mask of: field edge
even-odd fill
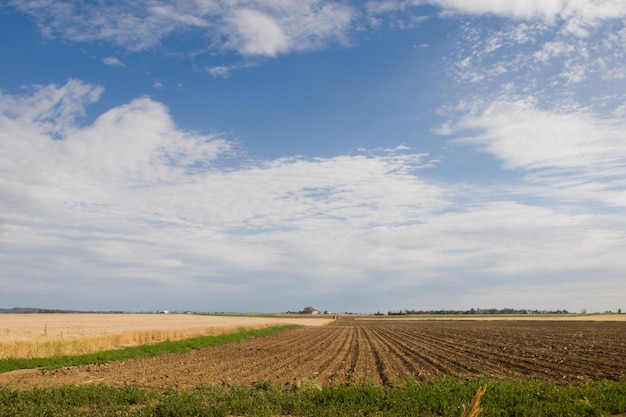
[[[0,359],[0,375],[19,370],[40,369],[52,370],[70,366],[75,366],[107,363],[132,359],[143,358],[174,353],[184,353],[189,351],[211,347],[233,342],[272,334],[300,327],[300,325],[292,324],[265,327],[260,329],[241,329],[235,332],[225,333],[217,335],[198,336],[181,340],[160,342],[156,343],[77,355],[70,355],[36,358],[10,358]]]

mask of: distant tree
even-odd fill
[[[622,314],[622,311],[620,307],[618,310],[618,314]]]

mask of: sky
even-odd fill
[[[307,306],[332,312],[497,308],[604,312],[626,307],[626,3],[622,0],[135,0],[4,0],[0,10],[0,308],[29,307],[88,310],[250,312],[300,311]]]

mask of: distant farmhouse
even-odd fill
[[[310,307],[305,307],[302,312],[304,314],[320,314],[320,311],[314,308],[309,306]]]

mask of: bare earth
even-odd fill
[[[554,321],[448,321],[356,320],[342,318],[335,325],[320,327],[304,327],[268,336],[185,353],[99,365],[73,367],[51,371],[22,371],[0,374],[0,386],[24,388],[70,384],[78,385],[100,383],[116,386],[135,385],[146,388],[193,387],[200,385],[249,385],[268,380],[287,388],[302,381],[311,381],[318,384],[372,383],[378,385],[393,385],[403,380],[412,379],[424,380],[446,376],[468,379],[483,377],[493,380],[507,380],[533,378],[560,383],[591,381],[607,379],[626,383],[626,322]]]

